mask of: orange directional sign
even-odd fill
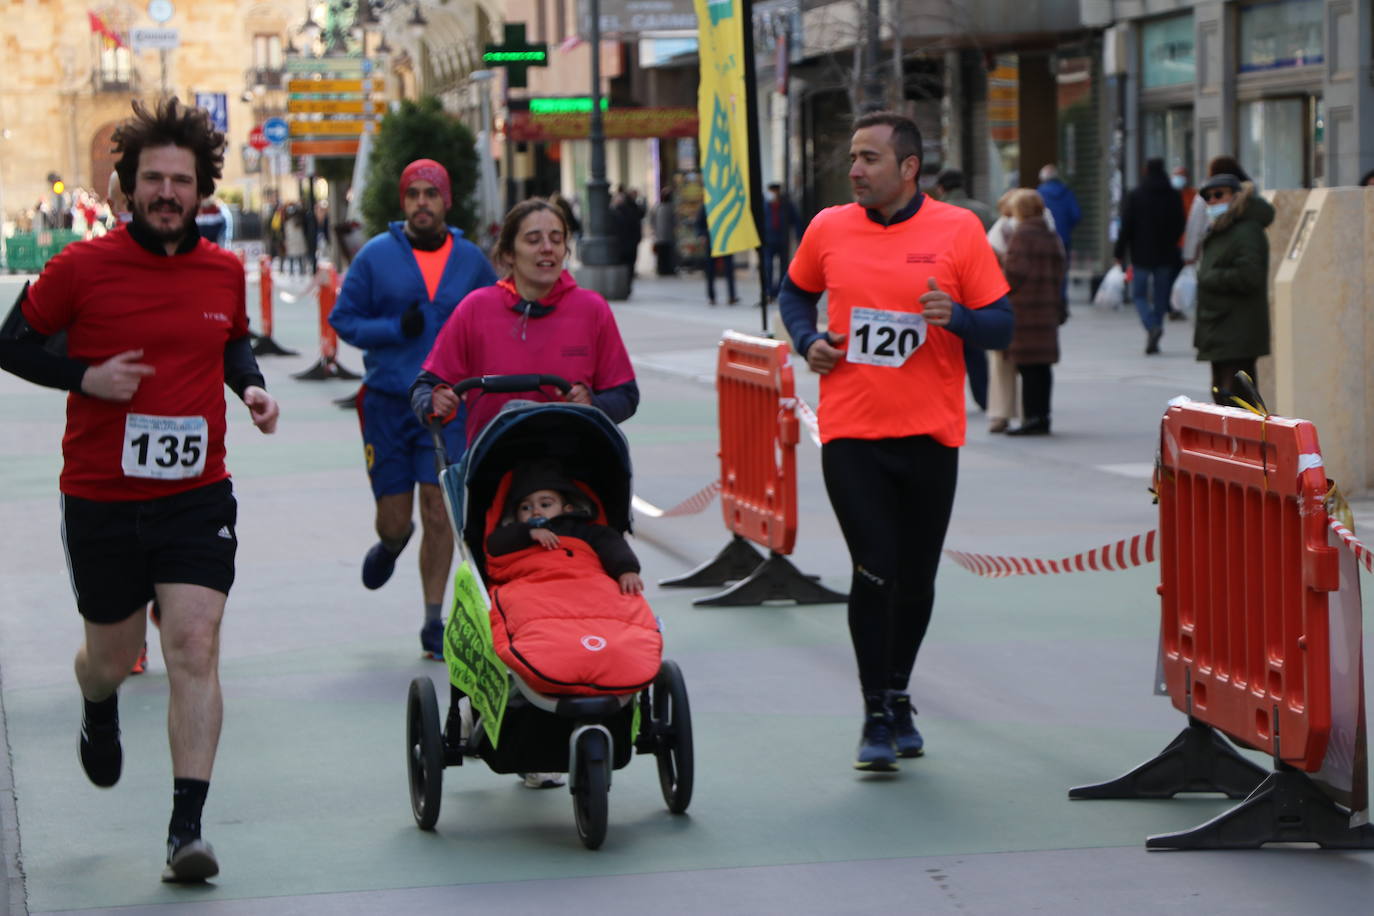
[[[356,139],[328,139],[326,140],[293,140],[291,144],[291,154],[299,156],[307,155],[324,156],[349,156],[356,155],[360,142]]]
[[[328,120],[324,121],[290,121],[290,132],[292,137],[305,136],[351,136],[375,131],[375,122],[360,120]]]
[[[382,114],[385,110],[385,101],[341,100],[289,99],[287,105],[287,112],[301,114],[315,113],[322,114]]]
[[[374,81],[370,79],[290,79],[288,83],[288,91],[293,94],[360,94],[371,91],[374,87]]]

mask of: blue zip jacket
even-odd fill
[[[454,242],[434,300],[430,299],[402,221],[390,222],[388,231],[369,240],[351,264],[329,321],[344,341],[364,351],[365,385],[370,389],[407,398],[409,390],[444,323],[460,301],[472,290],[494,284],[498,277],[480,248],[463,238],[461,230],[448,226]],[[420,335],[408,339],[401,330],[401,315],[415,302],[419,302],[425,317],[425,329]]]

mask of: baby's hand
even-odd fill
[[[626,572],[620,576],[618,580],[622,594],[631,595],[639,595],[643,593],[644,589],[644,584],[642,579],[638,573],[634,572]]]
[[[556,549],[559,544],[559,538],[554,532],[545,528],[531,528],[530,533],[531,539],[548,550]]]

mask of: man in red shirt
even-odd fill
[[[200,881],[219,873],[214,850],[201,836],[201,818],[223,718],[217,662],[220,624],[234,576],[236,505],[225,464],[225,383],[239,395],[261,432],[274,432],[279,412],[251,353],[242,270],[237,258],[201,238],[194,223],[198,202],[210,195],[221,172],[225,139],[204,113],[169,98],[151,111],[135,101],[134,115],[115,131],[116,171],[132,212],[132,222],[97,239],[70,245],[51,261],[0,327],[0,366],[33,382],[69,391],[61,478],[64,548],[85,636],[74,665],[85,706],[79,747],[82,766],[95,786],[113,787],[123,770],[116,692],[144,646],[147,603],[157,598],[169,685],[168,725],[174,782],[164,881]],[[65,353],[55,343],[66,333]]]
[[[822,378],[819,408],[823,476],[853,563],[848,617],[865,705],[865,720],[854,766],[860,770],[893,771],[899,757],[919,757],[925,742],[915,725],[908,684],[933,608],[935,576],[955,494],[958,451],[965,434],[963,342],[985,349],[1003,349],[1010,343],[1012,318],[1007,285],[976,214],[926,197],[917,190],[922,136],[913,120],[890,112],[874,112],[857,119],[851,143],[849,175],[856,203],[823,210],[807,227],[779,295],[780,310],[796,349]],[[817,331],[817,302],[828,292],[828,331]]]

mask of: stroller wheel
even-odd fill
[[[576,779],[571,786],[576,824],[580,839],[586,848],[594,850],[601,846],[606,836],[608,819],[609,770],[611,763],[605,734],[599,728],[588,728],[578,737],[576,747]]]
[[[690,710],[685,682],[677,663],[665,659],[651,689],[651,706],[654,747],[662,793],[668,809],[675,814],[685,813],[693,792],[694,770],[693,741]]]
[[[436,694],[432,681],[427,677],[417,677],[410,683],[407,707],[406,754],[412,812],[419,827],[424,830],[432,830],[437,820],[440,808],[443,764],[443,748]]]

